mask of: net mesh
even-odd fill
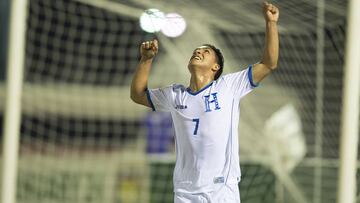
[[[161,45],[150,76],[149,87],[159,87],[175,83],[188,84],[189,74],[185,66],[194,48],[204,43],[211,43],[221,48],[225,56],[225,73],[237,71],[260,60],[264,44],[264,22],[261,11],[261,1],[202,1],[153,1],[128,0],[117,1],[73,0],[29,0],[26,41],[26,59],[23,95],[17,199],[19,203],[64,202],[109,202],[113,203],[162,202],[167,203],[173,201],[172,174],[175,160],[173,135],[174,131],[168,114],[154,113],[129,101],[129,85],[139,58],[139,44],[144,40],[157,37]],[[243,203],[272,202],[282,203],[295,202],[335,202],[339,152],[339,132],[347,1],[337,0],[327,0],[324,7],[317,5],[317,1],[303,0],[274,1],[280,8],[280,58],[278,70],[263,82],[257,90],[243,100],[240,125],[240,146],[242,177],[240,185],[241,199]],[[159,33],[154,35],[143,32],[139,26],[138,18],[147,8],[157,8],[165,12],[177,12],[184,16],[188,25],[186,32],[180,38],[170,39]],[[320,8],[324,10],[325,21],[318,22]],[[319,30],[324,32],[324,39],[319,38]],[[319,61],[319,53],[323,54],[323,62]],[[0,98],[5,97],[1,90]]]

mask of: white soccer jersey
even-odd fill
[[[239,72],[225,75],[212,82],[197,92],[193,93],[190,89],[183,86],[175,84],[168,87],[156,89],[149,89],[147,92],[149,102],[154,110],[159,111],[167,111],[171,113],[175,129],[176,151],[176,162],[173,179],[175,192],[190,193],[212,192],[218,185],[236,183],[240,181],[240,171],[238,149],[238,127],[240,111],[239,106],[240,99],[251,91],[256,86],[252,80],[252,65],[248,68]]]

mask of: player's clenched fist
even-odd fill
[[[158,41],[155,39],[151,41],[147,41],[143,42],[142,43],[140,47],[140,52],[142,59],[151,59],[157,54],[158,50]]]
[[[270,21],[277,22],[279,17],[279,9],[277,7],[270,3],[266,2],[264,2],[263,6],[263,10],[264,16],[266,21]]]

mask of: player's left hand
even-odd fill
[[[269,22],[277,22],[279,17],[279,9],[277,7],[270,3],[266,2],[264,2],[263,5],[263,13],[266,21]]]

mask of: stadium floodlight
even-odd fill
[[[143,30],[150,33],[159,32],[163,26],[165,22],[165,14],[161,11],[157,9],[153,8],[149,9],[147,9],[140,17],[140,25]]]
[[[184,18],[180,15],[176,13],[169,13],[164,16],[166,17],[165,24],[162,26],[161,31],[165,36],[170,37],[174,37],[172,38],[178,37],[183,34],[186,29],[186,22]]]

